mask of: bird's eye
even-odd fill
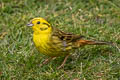
[[[38,21],[37,24],[40,24],[40,21]]]

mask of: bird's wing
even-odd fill
[[[66,33],[56,28],[55,27],[53,34],[55,36],[56,36],[61,40],[68,42],[74,42],[78,40],[79,40],[84,37],[84,36],[72,34],[73,33]]]
[[[99,41],[93,40],[85,39],[86,37],[79,35],[72,34],[70,33],[66,33],[56,28],[53,34],[53,35],[57,37],[61,40],[63,45],[65,48],[66,50],[66,47],[70,44],[68,43],[72,43],[74,44],[70,46],[72,46],[72,48],[77,48],[81,46],[88,45],[110,45],[114,46],[112,42]],[[69,49],[68,48],[68,50],[69,50]]]

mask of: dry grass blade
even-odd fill
[[[0,39],[3,39],[7,33],[8,32],[4,32],[0,34]]]

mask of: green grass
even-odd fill
[[[86,46],[82,48],[73,54],[68,60],[64,68],[59,70],[56,69],[61,63],[63,61],[64,57],[60,57],[46,65],[42,66],[44,67],[39,67],[39,66],[46,57],[38,52],[35,48],[32,41],[32,32],[31,28],[26,26],[26,25],[30,20],[31,19],[37,17],[42,17],[48,20],[53,26],[58,27],[58,28],[67,32],[71,32],[72,33],[85,35],[87,37],[91,37],[97,40],[107,41],[114,42],[120,45],[120,0],[0,0],[0,80],[116,80],[120,79],[120,54],[115,48],[108,46]]]

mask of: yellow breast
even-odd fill
[[[41,34],[43,35],[39,34],[35,35],[37,34],[33,34],[33,40],[35,45],[40,52],[41,53],[47,55],[48,49],[50,46],[47,44],[50,43],[50,37],[49,39],[50,35],[45,35]]]

